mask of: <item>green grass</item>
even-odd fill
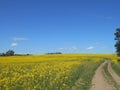
[[[96,70],[103,61],[102,61],[98,63],[90,62],[91,61],[87,62],[84,66],[83,64],[82,68],[79,69],[82,69],[78,72],[80,72],[79,75],[78,81],[76,82],[74,86],[76,87],[76,90],[90,90],[91,84],[91,83],[93,76],[94,75]]]
[[[112,64],[111,63],[112,67],[116,73],[120,76],[120,62],[117,62],[117,64],[113,63]]]

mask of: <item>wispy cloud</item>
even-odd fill
[[[94,46],[90,46],[85,49],[87,50],[91,50],[95,48]]]
[[[27,40],[29,40],[27,38],[15,37],[13,37],[13,40],[16,41]]]
[[[17,37],[13,37],[12,40],[13,41],[10,46],[14,47],[18,46],[18,42],[17,41],[29,40],[27,39],[29,38]]]
[[[12,43],[11,46],[14,47],[18,46],[18,43]]]

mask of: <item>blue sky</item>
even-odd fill
[[[116,28],[120,27],[120,1],[118,0],[0,0],[0,43],[0,52],[4,52],[8,50],[8,49],[12,49],[17,53],[31,53],[36,54],[41,53],[54,52],[75,53],[115,53],[114,43],[115,45],[114,37],[114,33]]]

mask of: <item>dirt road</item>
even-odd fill
[[[100,65],[96,71],[92,81],[92,86],[90,90],[120,90],[120,78],[114,71],[111,66],[111,62],[107,60],[105,62]],[[108,72],[111,78],[111,82],[112,81],[114,82],[110,84],[107,82],[110,80],[106,80],[109,78],[105,78],[104,73],[103,75],[103,70],[105,69],[103,69],[105,65],[108,65],[107,70],[108,68]],[[114,85],[117,84],[116,86],[118,87],[115,87]]]
[[[90,89],[91,90],[120,90],[120,76],[117,75],[113,69],[112,69],[110,60],[105,60],[97,69],[95,72],[95,75],[93,77],[91,85],[92,83],[92,85]],[[72,90],[80,90],[75,86],[74,87],[73,85]],[[79,83],[81,79],[77,79],[79,80],[75,83]]]
[[[112,85],[109,85],[103,74],[103,67],[109,62],[107,61],[106,61],[100,65],[96,71],[92,81],[92,86],[90,90],[114,90]]]

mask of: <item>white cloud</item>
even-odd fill
[[[89,46],[91,47],[87,47],[86,50],[91,50],[95,48],[94,46]]]
[[[18,43],[12,43],[11,46],[14,47],[18,46]]]
[[[13,40],[16,41],[27,40],[29,40],[27,38],[23,38],[17,37],[13,37]]]

